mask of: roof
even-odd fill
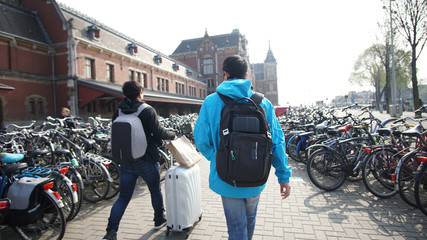
[[[86,94],[82,94],[79,105],[83,106],[89,102],[94,100],[99,97],[106,95],[116,97],[123,97],[122,90],[122,85],[110,83],[95,81],[91,81],[82,79],[78,79],[79,91],[84,90]],[[175,94],[153,91],[149,89],[144,89],[144,101],[163,102],[180,103],[196,105],[203,105],[203,99],[184,96]],[[88,89],[81,89],[80,86],[88,88]],[[96,91],[90,91],[89,88],[94,90]]]
[[[0,90],[13,90],[16,88],[3,84],[0,83]]]
[[[264,62],[266,63],[271,62],[276,62],[276,60],[271,50],[272,49],[269,49],[267,55],[267,56]]]
[[[238,46],[241,38],[245,38],[240,33],[238,29],[234,29],[231,34],[225,34],[213,36],[209,36],[209,37],[216,46],[218,48],[222,48],[229,47]],[[201,43],[204,38],[194,38],[196,39],[191,39],[183,40],[173,53],[172,55],[185,53],[188,52],[197,51],[197,50]]]
[[[0,1],[0,32],[32,40],[33,41],[42,43],[49,44],[49,41],[46,37],[46,35],[40,23],[36,13],[32,13],[31,11],[21,8],[15,7]]]

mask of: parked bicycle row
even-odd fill
[[[34,121],[27,126],[19,126],[15,124],[8,125],[0,134],[1,183],[0,188],[0,224],[8,224],[22,239],[43,239],[47,236],[54,239],[61,239],[65,233],[66,221],[72,220],[78,215],[83,200],[94,203],[106,199],[111,199],[119,193],[120,176],[119,167],[112,159],[110,137],[111,120],[98,117],[89,117],[87,122],[75,117],[57,118],[47,117],[45,121],[38,123]],[[197,117],[193,115],[181,116],[176,115],[169,118],[160,118],[163,126],[175,129],[180,134],[192,135],[192,128]],[[161,157],[161,171],[163,180],[166,172],[174,163],[174,157],[168,152],[164,142],[158,146]]]
[[[414,119],[410,117],[390,118],[382,121],[374,116],[368,107],[361,107],[361,114],[353,115],[348,111],[351,106],[340,109],[314,110],[300,112],[294,115],[313,120],[313,124],[299,124],[298,121],[293,121],[291,116],[281,121],[287,144],[287,152],[291,159],[306,164],[307,173],[312,183],[319,188],[326,191],[332,191],[341,187],[345,181],[361,181],[372,194],[378,197],[387,198],[400,195],[404,201],[412,207],[417,207],[427,216],[427,132],[423,125],[427,118]],[[417,111],[426,111],[423,106]],[[308,114],[306,118],[303,114]]]

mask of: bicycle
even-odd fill
[[[63,205],[59,193],[51,190],[54,186],[54,182],[48,178],[25,175],[20,175],[18,171],[28,168],[26,163],[14,163],[23,159],[23,154],[21,158],[7,159],[3,155],[1,169],[2,176],[0,188],[0,195],[3,199],[6,197],[11,200],[11,204],[6,215],[3,223],[8,224],[18,235],[22,239],[62,239],[65,233],[66,223],[62,210]],[[20,199],[29,199],[27,201],[16,201]],[[22,188],[30,189],[30,191],[23,191]],[[23,198],[22,193],[27,197]],[[33,187],[28,183],[32,183]]]
[[[416,176],[415,177],[414,194],[418,209],[419,208],[426,216],[427,214],[427,156],[425,152],[422,156],[417,156],[417,160],[422,163],[421,164],[417,170]]]
[[[366,155],[364,151],[364,145],[373,145],[375,142],[374,137],[368,132],[366,126],[362,128],[367,132],[367,136],[355,137],[343,140],[337,139],[330,146],[326,145],[322,145],[321,148],[311,154],[307,162],[307,172],[311,182],[319,188],[326,191],[332,191],[337,189],[343,185],[345,180],[357,181],[362,179],[361,169],[362,161]]]

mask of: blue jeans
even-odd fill
[[[120,163],[120,193],[118,198],[112,207],[107,227],[107,231],[112,230],[117,232],[120,221],[125,211],[127,206],[131,199],[135,188],[136,182],[138,177],[141,176],[148,186],[150,193],[152,206],[154,210],[154,221],[164,218],[164,207],[163,198],[160,185],[160,176],[159,169],[160,165],[157,161],[155,163],[139,160],[132,163]]]
[[[240,199],[236,198],[231,198],[222,196],[222,200],[228,229],[229,239],[232,240],[243,240],[252,239],[254,231],[257,210],[257,206],[260,198],[260,194],[253,197]]]

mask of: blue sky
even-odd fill
[[[351,90],[359,91],[374,88],[349,85],[348,79],[358,56],[366,49],[376,42],[378,29],[377,24],[387,18],[381,0],[314,0],[294,1],[266,0],[262,1],[242,0],[218,0],[214,1],[194,0],[180,0],[145,1],[125,0],[118,1],[108,0],[57,0],[167,55],[171,54],[182,40],[203,37],[206,29],[209,35],[226,34],[237,28],[248,40],[248,49],[251,63],[263,62],[267,53],[269,41],[274,55],[278,61],[279,93],[279,101],[281,105],[309,105],[319,100],[331,100],[337,95],[345,95]],[[423,63],[426,54],[424,49],[418,64],[419,72],[418,79],[427,78],[427,65]]]

